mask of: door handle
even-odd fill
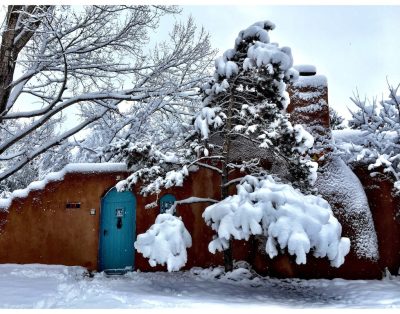
[[[106,236],[108,232],[106,229],[105,230],[104,228],[103,235]]]

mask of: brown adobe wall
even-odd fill
[[[93,174],[75,173],[67,173],[62,181],[49,182],[43,190],[31,191],[27,197],[13,200],[8,213],[0,211],[0,263],[32,263],[74,265],[84,266],[90,270],[96,270],[98,266],[100,211],[101,198],[107,191],[115,186],[117,176],[126,177],[127,173],[97,173]],[[206,267],[219,265],[223,263],[222,253],[212,254],[208,252],[208,243],[212,240],[213,232],[205,223],[201,215],[207,203],[179,205],[177,212],[183,219],[188,230],[192,234],[193,246],[188,251],[188,262],[185,269],[197,266]],[[174,194],[180,200],[191,196],[204,197],[218,199],[219,177],[212,172],[202,169],[192,174],[185,182],[184,187],[177,187],[163,191],[159,196],[169,193]],[[134,190],[137,202],[136,215],[136,234],[144,233],[154,222],[156,217],[159,212],[159,208],[145,209],[145,205],[156,200],[156,196],[142,197]],[[142,254],[135,252],[135,268],[144,271],[166,270],[166,267],[159,266],[152,268]],[[237,260],[247,259],[248,250],[246,245],[239,241],[235,241],[234,256]],[[65,209],[66,202],[81,202],[81,209]],[[90,208],[96,208],[96,216],[90,215]]]
[[[116,175],[125,175],[121,173],[103,173],[89,174],[67,173],[62,181],[49,182],[44,190],[31,191],[26,198],[13,200],[8,213],[2,213],[2,229],[0,235],[0,263],[35,263],[73,265],[80,265],[92,270],[97,268],[99,220],[100,208],[100,200],[103,193],[116,184]],[[66,209],[66,202],[81,202],[81,209]],[[90,215],[90,208],[96,208],[96,216]]]
[[[81,174],[72,173],[65,175],[64,181],[50,182],[44,190],[32,191],[26,199],[15,200],[9,209],[6,222],[0,235],[0,263],[33,263],[75,265],[80,265],[92,270],[97,269],[100,213],[99,209],[102,196],[116,184],[116,173]],[[322,278],[330,278],[339,277],[351,279],[358,278],[376,278],[376,274],[367,272],[362,261],[348,256],[343,266],[338,269],[330,267],[328,259],[318,259],[308,256],[308,265],[296,265],[293,258],[286,253],[271,260],[259,248],[261,242],[253,237],[250,241],[233,241],[233,252],[235,260],[246,260],[261,274],[277,277]],[[223,265],[222,253],[212,254],[208,252],[208,243],[212,240],[213,232],[205,223],[201,215],[207,203],[183,204],[178,206],[177,213],[183,218],[186,227],[192,236],[193,246],[188,249],[188,262],[183,269],[189,269],[195,266],[205,267]],[[183,187],[177,187],[166,190],[160,195],[171,193],[179,199],[193,196],[219,199],[220,177],[213,172],[202,169],[188,177]],[[137,200],[137,216],[136,221],[137,235],[144,232],[153,224],[160,208],[144,209],[145,205],[155,200],[157,196],[141,197],[134,190]],[[135,268],[144,271],[166,270],[165,266],[151,267],[148,262],[140,253],[135,252]],[[81,202],[81,209],[65,209],[66,202],[77,202]],[[90,208],[96,208],[96,216],[90,216],[89,212]],[[346,234],[346,225],[343,232]]]
[[[326,258],[316,258],[310,254],[307,257],[307,264],[303,265],[297,265],[295,261],[295,257],[291,256],[287,253],[278,255],[274,259],[270,259],[265,253],[259,252],[251,263],[256,272],[262,275],[266,275],[279,278],[292,278],[315,279],[320,278],[331,279],[335,278],[354,279],[380,279],[382,275],[375,265],[369,261],[360,259],[350,252],[345,258],[345,262],[341,267],[337,268],[330,266],[329,260]]]
[[[382,272],[377,262],[358,257],[352,250],[345,258],[344,264],[338,268],[330,266],[330,261],[326,258],[317,258],[308,253],[307,258],[307,263],[304,265],[297,265],[295,261],[295,257],[290,255],[285,251],[271,260],[264,250],[265,242],[261,239],[253,240],[253,249],[258,254],[253,254],[253,258],[248,261],[253,267],[256,272],[262,275],[266,275],[279,278],[300,278],[307,279],[322,278],[331,279],[335,278],[354,279],[382,279]],[[337,216],[343,227],[342,236],[349,236],[349,227]]]
[[[368,198],[370,208],[374,219],[376,232],[378,239],[380,257],[379,262],[380,269],[383,271],[387,267],[392,274],[397,274],[400,269],[400,197],[392,195],[393,183],[386,176],[379,176],[371,177],[366,165],[359,164],[354,166],[353,170],[362,183]]]

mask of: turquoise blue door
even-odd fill
[[[136,238],[136,200],[133,194],[129,191],[119,192],[113,187],[103,198],[101,204],[100,242],[99,257],[99,266],[100,270],[124,270],[133,269],[134,265],[134,242]]]

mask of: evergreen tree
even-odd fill
[[[344,124],[343,124],[345,121],[345,119],[341,116],[339,114],[336,110],[331,107],[329,107],[329,108],[330,128],[333,130],[340,130],[345,128]]]
[[[388,98],[378,103],[375,97],[371,102],[366,99],[362,100],[357,93],[351,100],[352,100],[359,110],[352,112],[352,118],[349,122],[349,126],[354,129],[362,130],[362,145],[352,145],[352,151],[353,159],[357,161],[362,161],[368,164],[368,170],[378,169],[378,172],[386,174],[394,183],[394,190],[396,194],[400,194],[400,98],[399,91],[400,83],[396,88],[388,84],[389,94]]]
[[[262,188],[274,181],[268,174],[260,159],[271,158],[271,152],[275,163],[281,164],[288,172],[285,179],[301,191],[308,193],[316,178],[317,164],[306,154],[313,144],[313,137],[299,125],[292,125],[285,110],[289,102],[286,84],[296,79],[299,73],[292,68],[293,62],[290,48],[282,47],[270,42],[268,32],[276,27],[270,21],[256,23],[239,33],[233,49],[228,50],[220,57],[216,59],[214,77],[201,88],[203,99],[203,108],[194,116],[192,133],[182,141],[178,141],[179,145],[173,152],[165,152],[152,143],[131,143],[127,141],[120,141],[109,149],[116,157],[125,160],[133,173],[125,180],[116,184],[119,190],[128,189],[141,180],[141,194],[158,193],[164,188],[182,185],[192,166],[204,167],[217,172],[221,178],[220,201],[215,200],[192,198],[178,201],[169,209],[172,214],[177,204],[203,201],[217,203],[208,207],[203,215],[207,223],[216,231],[219,227],[212,209],[222,212],[216,205],[229,203],[231,199],[228,190],[230,186],[239,182],[238,191],[249,193]],[[151,258],[151,249],[145,247],[156,238],[154,229],[163,230],[158,224],[163,224],[169,231],[174,221],[169,216],[168,219],[157,219],[156,224],[145,234],[138,236],[136,248],[149,258],[152,264],[158,258]],[[225,271],[232,271],[233,264],[230,240],[233,236],[228,234],[224,239],[217,235],[209,246],[209,251],[224,250]],[[250,158],[239,152],[248,149],[250,143],[256,148],[255,152],[265,152],[264,157]],[[260,234],[262,228],[267,237],[268,225],[273,221],[265,218],[262,222],[259,216],[254,224],[264,224],[259,228],[255,228],[253,234]],[[176,239],[182,239],[179,246],[184,247],[184,243],[191,243],[180,227],[176,234]],[[276,242],[269,240],[270,256],[274,256]],[[232,179],[231,173],[239,170],[241,177]]]
[[[221,142],[216,139],[222,138],[222,145],[212,145],[211,150],[217,150],[221,157],[221,199],[228,197],[229,179],[228,175],[231,170],[240,168],[244,173],[253,172],[261,172],[265,169],[255,169],[255,163],[247,160],[239,164],[237,160],[232,160],[231,154],[233,141],[238,139],[241,143],[250,141],[256,143],[262,148],[270,148],[281,161],[286,164],[291,175],[290,181],[295,185],[305,190],[309,187],[312,164],[302,156],[313,143],[313,137],[299,125],[292,126],[285,111],[290,99],[286,91],[286,83],[292,81],[298,77],[298,73],[292,68],[293,62],[290,48],[286,47],[280,48],[275,44],[270,43],[268,32],[276,27],[273,23],[267,21],[256,23],[245,30],[240,32],[235,42],[234,48],[227,51],[215,61],[215,72],[213,80],[203,87],[204,97],[203,102],[205,106],[197,116],[195,122],[195,128],[199,137],[199,146],[203,148],[203,154],[207,156],[210,149],[210,142]],[[225,252],[225,270],[230,270],[232,266],[230,247]]]

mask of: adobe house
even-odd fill
[[[165,190],[160,195],[145,197],[139,195],[137,186],[133,191],[118,193],[115,188],[115,184],[129,175],[125,164],[69,164],[60,172],[49,174],[43,181],[31,183],[26,189],[14,191],[10,199],[0,201],[0,263],[32,263],[78,265],[97,271],[108,269],[129,269],[145,271],[166,270],[162,266],[151,267],[146,259],[134,250],[133,244],[137,235],[146,231],[154,222],[156,216],[174,201],[192,196],[219,199],[220,178],[206,168],[190,174],[182,186]],[[400,266],[400,225],[398,212],[399,200],[390,195],[390,182],[370,177],[362,165],[353,165],[354,171],[337,157],[330,157],[327,147],[315,153],[328,156],[320,163],[321,173],[316,184],[322,196],[329,201],[336,216],[343,226],[343,235],[351,238],[351,251],[340,268],[331,268],[327,259],[318,259],[308,255],[307,265],[296,265],[293,256],[284,253],[271,260],[267,257],[263,248],[264,238],[255,236],[248,241],[233,241],[233,259],[247,261],[261,274],[279,277],[322,278],[341,277],[351,279],[362,278],[367,279],[380,278],[386,266],[394,274]],[[314,67],[300,67],[300,80],[290,87],[291,101],[288,111],[292,112],[293,120],[302,124],[317,138],[317,144],[332,141],[332,133],[329,126],[329,114],[327,81],[324,76],[317,75]],[[195,266],[206,267],[224,264],[222,253],[212,254],[208,252],[208,244],[214,233],[205,223],[201,215],[207,204],[193,204],[180,204],[177,208],[177,214],[182,217],[186,227],[192,236],[193,244],[188,250],[188,261],[185,270]],[[145,205],[156,201],[157,208],[145,209]]]

